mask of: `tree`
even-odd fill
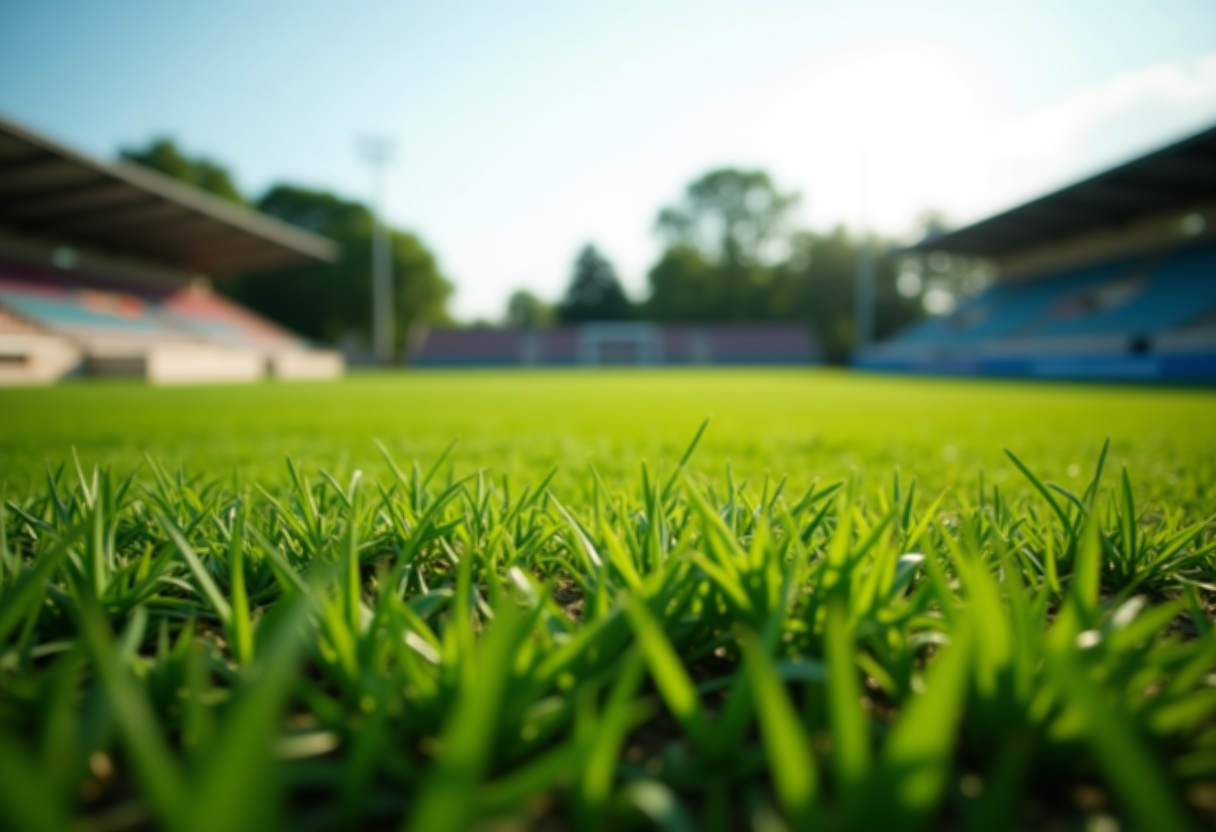
[[[667,248],[648,274],[651,295],[640,308],[646,319],[667,322],[804,322],[813,326],[828,361],[846,362],[855,345],[855,289],[859,244],[842,226],[826,234],[795,229],[791,216],[799,195],[779,189],[765,172],[727,168],[709,172],[689,185],[681,201],[660,211],[655,229],[666,238]],[[876,335],[882,338],[923,315],[919,298],[910,298],[898,289],[890,241],[873,240],[876,261],[875,312]]]
[[[121,158],[154,170],[175,179],[191,184],[200,189],[239,204],[246,204],[246,200],[238,190],[229,171],[223,166],[204,157],[187,157],[171,138],[161,137],[151,140],[144,148],[124,148],[120,153]]]
[[[793,287],[797,319],[809,321],[814,327],[826,358],[832,362],[846,362],[855,346],[855,284],[860,241],[848,234],[844,227],[838,226],[827,234],[805,231],[791,235],[791,256],[776,268],[779,283]],[[880,339],[907,325],[921,315],[918,303],[902,296],[896,289],[896,277],[890,242],[874,238],[873,244],[876,269],[875,282],[875,335]]]
[[[661,211],[656,222],[656,229],[666,237],[669,246],[682,245],[699,250],[708,261],[718,267],[739,269],[770,264],[784,253],[783,238],[789,231],[790,215],[800,198],[796,192],[782,193],[765,171],[725,168],[709,172],[687,186],[682,201]]]
[[[988,286],[995,277],[995,271],[988,260],[940,251],[909,253],[900,259],[897,289],[903,297],[919,301],[929,314],[943,314],[949,312],[960,302]],[[945,235],[952,227],[945,215],[938,211],[929,210],[922,213],[918,219],[918,237],[922,240],[930,240]]]
[[[560,320],[565,323],[624,320],[630,317],[631,305],[622,288],[613,266],[589,243],[581,251],[576,260],[569,288],[558,310]]]
[[[286,184],[273,185],[252,207],[270,216],[334,240],[340,247],[340,259],[334,263],[315,263],[270,274],[220,280],[218,290],[303,336],[332,344],[351,334],[370,342],[371,324],[371,259],[372,215],[365,205],[332,194]],[[434,256],[415,235],[390,228],[390,247],[394,284],[394,312],[397,349],[408,343],[409,329],[416,323],[450,323],[445,304],[453,289],[440,272]],[[153,138],[145,147],[121,150],[121,157],[240,204],[249,204],[236,187],[230,173],[221,165],[202,157],[191,157],[182,152],[171,138]]]
[[[530,291],[521,289],[514,292],[508,300],[504,322],[506,326],[518,328],[537,328],[547,326],[553,322],[555,310],[551,304],[546,303]]]
[[[720,318],[723,305],[724,287],[721,272],[708,262],[698,249],[685,245],[674,245],[669,247],[648,274],[651,295],[641,308],[645,317],[662,322],[705,322]]]
[[[804,231],[793,236],[791,241],[792,255],[782,268],[798,286],[797,306],[799,314],[813,325],[825,357],[832,362],[846,361],[855,341],[855,283],[858,253],[858,243],[849,236],[843,227],[839,226],[827,235]],[[881,267],[882,259],[876,256],[876,263]]]
[[[667,241],[667,250],[650,273],[651,293],[647,311],[658,320],[745,321],[781,318],[784,312],[779,296],[789,295],[788,287],[779,287],[773,267],[787,253],[790,216],[800,197],[780,191],[766,172],[726,168],[709,172],[688,186],[681,201],[660,211],[655,228]]]
[[[276,185],[258,200],[255,207],[268,215],[335,240],[342,250],[336,263],[317,263],[237,280],[222,281],[221,290],[268,317],[309,338],[332,343],[352,333],[369,343],[371,335],[371,257],[372,215],[365,205],[324,192],[288,185]],[[453,289],[440,272],[435,257],[414,234],[390,229],[396,348],[408,343],[410,327],[418,323],[450,323],[445,304]]]

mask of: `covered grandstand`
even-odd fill
[[[159,383],[257,380],[269,374],[285,379],[333,377],[344,367],[337,352],[314,349],[300,338],[211,291],[211,281],[337,256],[334,243],[134,165],[95,160],[0,118],[0,383],[45,383],[69,374],[134,375]]]
[[[998,268],[995,284],[948,315],[925,320],[858,354],[854,364],[865,369],[1011,376],[1216,381],[1216,127],[1175,144],[991,218],[918,244],[913,250],[946,252],[991,258]]]

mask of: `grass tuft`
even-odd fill
[[[848,477],[776,476],[705,464],[706,424],[659,462],[554,471],[549,464],[494,476],[447,445],[424,463],[400,464],[386,443],[381,467],[368,473],[292,460],[276,475],[234,478],[229,471],[84,465],[79,456],[9,490],[0,512],[0,824],[6,828],[304,829],[908,829],[1081,828],[1186,829],[1216,822],[1216,632],[1209,617],[1216,585],[1216,531],[1199,474],[1176,501],[1162,497],[1152,472],[1121,464],[1119,441],[1103,445],[1077,492],[1044,475],[1035,454],[1008,454],[1016,478],[891,479],[872,464]]]

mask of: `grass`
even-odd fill
[[[119,383],[0,392],[0,459],[6,491],[0,537],[0,824],[15,829],[803,829],[1191,828],[1216,822],[1216,634],[1208,611],[1216,588],[1215,397],[1210,392],[886,379],[818,373],[446,373],[357,377],[340,384],[163,390]]]
[[[0,389],[0,485],[26,489],[44,480],[45,461],[64,461],[74,446],[84,461],[127,470],[143,463],[145,453],[196,473],[238,471],[253,480],[282,482],[288,454],[346,476],[356,468],[377,476],[388,475],[374,440],[401,459],[434,460],[455,437],[460,439],[455,459],[464,472],[480,468],[514,477],[538,478],[559,465],[558,483],[566,494],[581,490],[589,459],[607,479],[623,483],[634,477],[641,459],[655,463],[678,459],[693,428],[712,413],[714,429],[696,457],[701,470],[721,473],[729,462],[738,476],[788,475],[799,486],[816,477],[844,478],[853,469],[884,483],[897,466],[932,490],[974,482],[981,469],[993,483],[1017,482],[1020,476],[1000,450],[1009,446],[1048,477],[1076,485],[1106,436],[1112,437],[1112,462],[1136,470],[1145,495],[1210,506],[1216,459],[1216,395],[1214,391],[869,377],[826,371],[743,369],[681,372],[419,372],[407,376],[362,374],[339,383],[160,389],[127,382],[67,384],[42,390]]]

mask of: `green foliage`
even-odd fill
[[[316,263],[269,274],[222,280],[218,290],[299,334],[314,340],[334,344],[345,338],[353,338],[365,345],[371,341],[371,269],[372,215],[365,205],[333,194],[287,184],[273,185],[257,200],[249,200],[240,193],[227,169],[209,159],[185,155],[170,138],[156,138],[143,148],[123,149],[121,157],[242,205],[249,205],[268,215],[332,239],[339,244],[340,255],[337,263]],[[419,324],[450,324],[445,305],[453,289],[441,273],[435,257],[415,234],[389,229],[389,244],[393,279],[395,330],[398,354],[407,357],[411,328]]]
[[[765,172],[722,169],[710,172],[688,185],[680,203],[661,210],[655,228],[667,240],[667,251],[650,272],[651,295],[645,307],[646,316],[661,321],[754,321],[799,319],[799,314],[781,288],[773,285],[773,265],[781,259],[790,229],[791,212],[798,202],[798,194],[782,194]]]
[[[854,286],[860,242],[840,228],[824,235],[795,228],[793,214],[799,195],[781,192],[765,172],[724,169],[708,173],[689,185],[680,204],[661,210],[656,225],[668,246],[649,274],[650,296],[640,309],[641,316],[663,322],[804,322],[812,325],[828,360],[844,362],[854,346]],[[890,333],[923,315],[919,296],[905,297],[896,290],[895,262],[889,255],[894,245],[880,239],[874,243],[877,268],[875,323],[879,337]]]
[[[725,313],[724,286],[716,270],[698,249],[685,245],[676,245],[668,248],[649,272],[651,296],[642,308],[645,315],[659,321],[671,323],[697,323],[719,320]]]
[[[504,318],[504,324],[509,327],[524,328],[538,328],[548,326],[554,322],[556,313],[554,306],[545,302],[533,293],[527,290],[517,290],[509,297]]]
[[[287,185],[274,186],[256,202],[256,207],[266,214],[333,239],[341,248],[339,262],[313,264],[238,280],[224,281],[220,288],[234,298],[304,336],[333,344],[350,334],[371,342],[371,258],[372,216],[364,205],[328,193]],[[397,349],[403,352],[413,325],[449,322],[444,306],[453,289],[440,272],[434,256],[415,235],[391,229],[390,236]]]
[[[861,241],[840,226],[828,233],[800,232],[791,238],[791,255],[778,269],[778,283],[792,287],[792,308],[813,324],[825,354],[832,361],[844,361],[855,344],[854,321],[856,271]],[[896,289],[895,261],[891,254],[896,245],[891,241],[878,238],[871,241],[875,265],[875,331],[881,339],[924,315],[920,296],[904,297]]]
[[[565,296],[557,308],[558,317],[562,323],[577,323],[597,321],[617,321],[629,318],[631,314],[630,304],[622,288],[613,266],[593,245],[587,244],[580,252],[575,262],[569,286]]]
[[[713,439],[697,451],[701,467],[757,482],[774,470],[788,473],[787,490],[807,487],[816,478],[844,479],[856,468],[872,479],[896,468],[916,474],[918,493],[939,495],[946,487],[974,493],[978,473],[1014,496],[1032,487],[1001,449],[1010,446],[1039,476],[1081,494],[1092,472],[1083,462],[1097,452],[1093,436],[1112,437],[1108,465],[1146,473],[1136,481],[1137,512],[1154,503],[1204,516],[1216,477],[1216,396],[1205,390],[892,377],[826,371],[749,369],[559,371],[530,372],[468,371],[354,375],[334,384],[274,384],[164,388],[129,382],[64,384],[45,388],[0,388],[0,490],[33,488],[45,481],[45,463],[75,446],[81,457],[120,470],[134,470],[146,454],[206,470],[229,471],[269,485],[287,477],[283,457],[308,458],[344,475],[357,469],[376,476],[390,474],[373,440],[380,439],[396,457],[436,459],[456,435],[464,464],[536,483],[556,467],[560,492],[582,496],[588,480],[579,474],[590,457],[607,484],[617,485],[634,477],[638,460],[676,459],[685,449],[687,427],[714,413]]]
[[[991,282],[995,274],[993,264],[985,259],[941,251],[905,252],[898,256],[898,276],[895,281],[900,294],[923,302],[931,310],[945,299],[949,307],[959,299],[973,295]],[[918,218],[916,239],[931,239],[952,230],[943,215],[935,211],[926,211]]]
[[[171,138],[161,137],[152,140],[142,148],[124,148],[120,154],[122,159],[156,171],[170,177],[190,184],[202,190],[239,204],[248,203],[237,187],[231,174],[224,166],[204,157],[190,157],[183,153]]]
[[[767,173],[757,170],[751,171],[726,168],[708,172],[688,185],[680,203],[662,210],[656,220],[656,229],[672,244],[698,250],[715,266],[731,272],[751,266],[763,265],[771,260],[770,246],[789,232],[790,215],[800,198],[797,193],[782,193]]]
[[[0,821],[8,828],[318,829],[637,828],[997,829],[1118,823],[1141,829],[1183,829],[1214,821],[1206,796],[1216,769],[1216,634],[1205,610],[1216,582],[1216,530],[1203,512],[1145,498],[1134,468],[1111,475],[1104,446],[1077,494],[1011,453],[1020,483],[983,483],[936,496],[896,477],[890,489],[848,481],[804,485],[699,472],[717,424],[700,429],[674,467],[641,465],[612,482],[581,466],[575,488],[547,477],[497,478],[468,466],[450,445],[427,465],[400,466],[386,451],[382,477],[342,476],[289,461],[285,477],[241,484],[219,469],[200,476],[152,463],[132,475],[72,463],[9,495],[0,517]]]

